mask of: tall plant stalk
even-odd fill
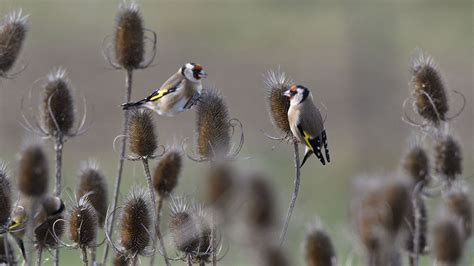
[[[62,132],[58,132],[55,138],[55,142],[54,147],[56,154],[56,159],[55,157],[56,165],[56,171],[55,188],[54,195],[58,197],[59,198],[61,197],[62,185],[62,159],[63,147],[64,141]],[[59,266],[59,258],[60,254],[59,247],[55,247],[54,252],[54,262],[53,262],[55,266]]]
[[[158,237],[160,241],[160,245],[163,247],[163,251],[164,249],[164,241],[162,236],[160,227],[161,219],[161,215],[163,204],[163,197],[159,197],[158,199],[156,213],[156,224],[157,230],[156,232]],[[150,261],[150,265],[154,265],[155,257],[156,252],[151,256]],[[156,243],[154,244],[155,246],[153,247],[156,247]],[[164,251],[164,255],[165,253],[166,255],[166,251]]]
[[[298,141],[295,139],[293,139],[294,152],[295,168],[295,173],[294,190],[292,196],[285,221],[280,237],[280,245],[283,245],[286,235],[288,228],[289,223],[292,213],[294,209],[298,194],[299,190],[300,182],[300,163],[299,152]]]

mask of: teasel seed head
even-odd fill
[[[105,176],[99,168],[98,163],[93,161],[89,161],[83,164],[79,178],[79,186],[77,192],[77,196],[81,199],[84,195],[88,194],[88,198],[89,202],[93,207],[97,213],[98,221],[99,226],[103,228],[104,224],[108,206],[107,187],[107,182]]]
[[[284,252],[282,248],[276,245],[269,244],[269,245],[263,247],[258,251],[259,253],[259,258],[258,265],[263,266],[289,266],[290,264],[288,258]]]
[[[276,211],[275,200],[274,195],[272,189],[265,178],[257,174],[253,174],[249,179],[249,189],[247,197],[247,219],[248,224],[253,227],[257,229],[266,229],[270,228],[274,225],[275,221]]]
[[[434,255],[438,263],[440,263],[443,265],[458,265],[460,262],[462,257],[464,245],[464,238],[462,235],[462,229],[460,224],[458,220],[448,217],[440,217],[436,222],[433,229],[433,242],[432,246]]]
[[[146,195],[144,190],[134,188],[131,192],[126,201],[122,212],[120,233],[121,243],[126,253],[131,255],[132,257],[143,253],[149,243],[151,238],[150,234],[152,227],[151,205],[149,199]]]
[[[20,155],[18,178],[18,184],[20,192],[25,196],[39,198],[46,194],[47,192],[49,180],[49,173],[48,160],[43,146],[39,143],[34,143],[24,147]]]
[[[233,169],[227,164],[223,163],[213,164],[210,169],[208,175],[208,190],[207,195],[209,204],[218,209],[223,210],[227,206],[232,189],[235,182],[234,177]]]
[[[230,150],[231,126],[227,104],[217,90],[204,90],[197,105],[197,151],[200,156],[210,159],[224,157],[228,155]]]
[[[23,45],[27,30],[27,20],[28,16],[22,16],[22,10],[12,12],[4,18],[4,20],[0,28],[0,76],[4,77],[8,71],[10,71],[18,57],[18,56]]]
[[[287,97],[283,96],[283,92],[289,89],[292,84],[292,80],[287,77],[285,73],[278,70],[277,72],[269,71],[265,77],[264,82],[267,88],[267,98],[269,113],[273,124],[276,128],[280,130],[287,136],[291,136],[291,130],[289,125],[288,116],[288,110],[290,106],[290,102]]]
[[[58,246],[58,239],[63,235],[65,228],[65,224],[63,220],[64,216],[65,205],[61,199],[57,197],[51,196],[46,196],[42,201],[42,208],[36,220],[37,224],[35,230],[34,230],[36,242],[36,247],[41,249],[48,248],[54,248]]]
[[[130,150],[135,154],[143,158],[146,158],[153,155],[157,148],[157,138],[154,127],[151,112],[147,110],[132,110],[129,121],[129,140]]]
[[[182,252],[187,254],[191,254],[198,249],[199,245],[199,234],[197,225],[192,212],[189,207],[189,205],[185,198],[173,198],[172,196],[170,204],[171,212],[171,217],[169,221],[169,229],[175,245],[177,249]]]
[[[144,58],[145,48],[145,37],[142,17],[139,10],[138,6],[135,2],[127,3],[124,1],[119,7],[119,11],[117,17],[117,22],[115,32],[115,54],[117,63],[124,68],[128,70],[138,69]]]
[[[113,265],[116,266],[129,266],[130,264],[130,263],[127,258],[127,257],[120,254],[116,254],[114,258]]]
[[[420,51],[419,55],[413,60],[412,75],[412,81],[413,91],[415,98],[415,103],[418,113],[425,119],[437,125],[442,121],[445,121],[448,108],[448,104],[447,93],[439,71],[432,57]]]
[[[8,226],[8,223],[10,219],[10,214],[12,210],[12,193],[11,186],[5,163],[0,162],[0,228]]]
[[[182,166],[182,154],[178,149],[172,148],[166,152],[160,160],[155,170],[153,177],[153,182],[154,188],[158,195],[163,198],[167,198],[172,192],[176,186],[178,182],[178,178],[180,174]]]
[[[60,68],[59,69],[50,73],[44,87],[43,103],[41,112],[43,119],[43,127],[49,135],[56,136],[60,134],[66,136],[71,135],[75,119],[75,112],[71,86],[64,69]]]
[[[461,147],[457,140],[455,140],[453,136],[449,135],[440,138],[437,142],[434,147],[435,151],[435,170],[437,174],[446,179],[446,181],[451,182],[455,180],[458,176],[462,174],[462,154]]]
[[[419,145],[416,145],[411,148],[405,156],[402,163],[403,168],[406,174],[412,179],[414,184],[417,184],[421,182],[425,185],[429,182],[430,175],[429,168],[430,170],[430,165],[428,156],[425,150]]]
[[[194,219],[196,227],[198,246],[193,252],[193,260],[197,262],[207,262],[211,255],[213,247],[211,242],[212,238],[213,225],[211,221],[211,217],[207,209],[204,205],[200,204],[196,204],[192,211],[192,218]],[[216,243],[218,242],[216,239]],[[213,229],[216,230],[216,228]]]
[[[454,187],[449,190],[446,196],[446,202],[447,208],[450,213],[456,217],[458,217],[461,223],[464,234],[466,241],[470,237],[472,233],[473,219],[473,206],[468,194],[467,189],[460,187]]]
[[[69,214],[69,225],[70,237],[73,242],[77,245],[82,248],[91,248],[96,245],[96,240],[98,225],[98,219],[97,214],[95,210],[88,200],[88,196],[86,195],[79,199],[79,201],[74,204]]]
[[[333,244],[329,236],[324,229],[317,225],[313,225],[310,229],[306,236],[305,243],[306,261],[308,266],[326,266],[336,265],[336,256]]]
[[[412,200],[416,200],[418,214],[415,213],[415,207],[413,201],[409,209],[408,207],[405,223],[406,231],[407,232],[406,237],[404,248],[410,252],[414,252],[415,242],[414,242],[416,222],[418,222],[418,233],[419,233],[417,242],[418,246],[417,251],[421,254],[426,254],[427,243],[428,219],[426,205],[423,198],[419,195],[413,195],[414,199]],[[414,215],[419,215],[419,221],[415,220],[416,216]]]

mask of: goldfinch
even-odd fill
[[[21,251],[23,257],[26,262],[27,259],[25,249],[23,241],[23,238],[26,232],[26,227],[28,219],[26,212],[23,206],[17,206],[12,213],[10,222],[8,226],[8,230],[15,240]]]
[[[172,116],[191,108],[197,101],[200,96],[202,89],[201,79],[206,77],[207,75],[200,64],[191,63],[187,63],[179,69],[177,73],[170,77],[162,86],[147,97],[137,102],[122,104],[123,109],[126,110],[132,108],[147,108],[152,110],[163,116]]]
[[[301,85],[292,85],[290,89],[283,92],[283,95],[290,99],[290,106],[288,112],[288,119],[292,133],[300,142],[306,145],[304,158],[301,164],[302,167],[307,159],[314,153],[323,165],[330,162],[330,158],[328,146],[327,137],[324,126],[324,121],[318,108],[314,104],[311,92],[305,87]],[[321,152],[324,147],[325,159]]]

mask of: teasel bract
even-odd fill
[[[25,39],[27,31],[27,21],[28,15],[23,15],[21,10],[17,11],[14,11],[7,15],[0,26],[0,77],[9,78],[15,77],[16,74],[9,74],[14,64],[17,60]],[[23,66],[19,73],[25,68]]]
[[[141,14],[137,3],[134,0],[129,2],[125,0],[121,2],[116,18],[116,24],[114,28],[114,37],[112,40],[109,35],[105,37],[102,48],[104,56],[112,67],[116,69],[124,69],[126,73],[125,84],[126,89],[124,102],[129,103],[131,99],[133,75],[133,70],[148,68],[152,63],[156,54],[156,33],[148,29],[144,28],[143,18]],[[121,182],[126,149],[126,137],[121,140],[120,152],[114,191],[114,197],[110,208],[115,209],[117,205]],[[123,119],[122,136],[127,136],[129,121],[129,110],[124,110]],[[112,221],[107,229],[110,235],[113,231],[115,216],[115,212],[112,212]],[[103,263],[106,264],[109,248],[108,244],[105,249]],[[145,46],[148,41],[151,42],[151,52],[147,55]],[[146,37],[147,33],[151,33],[152,37]]]
[[[305,252],[306,262],[308,266],[326,266],[336,265],[336,256],[335,252],[334,247],[330,238],[326,231],[319,225],[311,225],[309,230],[306,235],[305,244]]]

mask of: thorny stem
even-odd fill
[[[122,175],[123,171],[124,160],[126,148],[126,143],[127,137],[126,137],[128,129],[129,111],[125,109],[124,114],[122,135],[124,136],[122,140],[120,153],[116,179],[114,190],[114,199],[111,206],[111,210],[115,210],[117,205],[119,195],[121,180]],[[126,88],[125,101],[129,103],[131,99],[132,83],[132,76],[133,70],[126,70]],[[108,230],[108,234],[111,235],[113,231],[114,224],[115,218],[115,211],[110,214],[112,215]],[[108,242],[105,248],[103,261],[103,265],[106,265],[107,260],[110,247],[110,245]],[[106,230],[108,228],[103,228]]]
[[[83,264],[84,266],[88,266],[88,260],[87,251],[86,247],[82,247],[84,248],[81,248],[82,254],[82,258]]]
[[[285,221],[284,226],[281,233],[280,240],[280,246],[282,246],[285,240],[286,235],[289,223],[296,201],[298,194],[300,183],[300,163],[299,152],[298,141],[295,139],[293,139],[294,151],[295,169],[295,173],[294,190],[292,196],[292,197]]]
[[[413,248],[413,253],[410,257],[410,265],[413,266],[418,266],[419,260],[419,252],[420,254],[419,248],[420,234],[421,218],[420,208],[418,199],[421,186],[421,184],[418,184],[415,188],[414,194],[412,200],[414,216]]]
[[[38,254],[36,258],[36,266],[40,266],[41,264],[43,249],[40,247],[39,246],[38,253]]]
[[[152,201],[153,207],[154,213],[155,211],[154,219],[155,237],[153,237],[153,245],[155,248],[157,237],[160,245],[160,249],[162,252],[165,262],[166,265],[169,266],[171,265],[168,259],[163,240],[159,227],[159,224],[157,219],[157,210],[155,196],[153,187],[152,180],[149,168],[148,159],[144,158],[142,160],[145,173],[148,185],[149,191],[150,196]]]
[[[159,231],[160,236],[161,236],[161,228],[160,230],[161,213],[163,205],[163,198],[161,197],[159,197],[158,202],[158,204],[156,212],[156,218],[157,234],[157,236]],[[150,265],[154,265],[155,255],[157,253],[153,253],[150,260]],[[161,242],[162,241],[162,237],[159,238]],[[156,242],[154,247],[156,248]],[[164,242],[163,245],[161,246],[164,246]]]
[[[62,132],[58,132],[55,139],[55,144],[54,148],[56,152],[56,179],[54,195],[58,197],[61,197],[61,192],[62,186],[61,188],[62,172],[62,157],[63,147],[64,141]],[[54,248],[54,264],[55,266],[59,266],[59,247]]]

